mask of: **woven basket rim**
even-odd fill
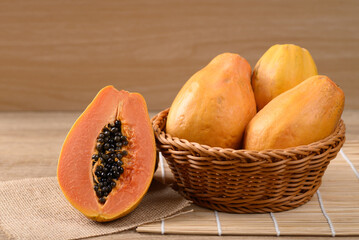
[[[225,155],[227,154],[231,155],[235,154],[244,155],[253,160],[255,160],[258,155],[273,157],[287,155],[285,156],[301,154],[306,155],[308,151],[312,152],[318,149],[322,149],[323,147],[331,145],[335,142],[339,141],[341,136],[345,135],[345,125],[343,120],[341,118],[338,123],[334,132],[327,137],[318,141],[311,143],[307,145],[304,145],[282,149],[269,149],[258,151],[254,150],[238,149],[225,148],[217,147],[213,147],[195,142],[191,142],[185,139],[181,139],[176,137],[173,137],[158,125],[165,118],[167,118],[168,112],[170,108],[167,108],[154,116],[151,120],[156,137],[158,140],[165,139],[166,141],[188,146],[189,148],[213,152],[215,154]]]

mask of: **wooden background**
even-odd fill
[[[150,110],[157,111],[170,105],[178,90],[191,75],[205,65],[216,55],[226,51],[238,53],[247,59],[253,67],[261,55],[272,45],[278,43],[294,43],[308,49],[316,61],[320,74],[326,74],[341,86],[346,95],[346,108],[359,109],[359,1],[309,0],[300,1],[256,0],[246,1],[242,0],[224,1],[201,0],[191,1],[141,0],[79,1],[51,0],[0,0],[0,111],[11,111],[83,110],[99,89],[106,85],[111,84],[118,88],[142,93],[146,99]]]

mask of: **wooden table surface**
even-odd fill
[[[68,131],[80,113],[75,112],[0,112],[0,152],[2,153],[0,157],[0,181],[34,177],[40,177],[55,176],[58,156],[64,139]],[[222,237],[208,236],[196,236],[166,235],[164,236],[138,233],[132,230],[121,233],[92,239],[117,239],[121,238],[142,239],[213,239],[275,239],[275,237],[251,236],[226,236]],[[347,140],[359,140],[359,111],[349,110],[345,110],[343,117],[347,127]],[[8,239],[3,233],[0,233],[0,239]],[[305,239],[302,237],[293,237],[290,239]],[[314,239],[328,239],[324,237],[317,237]],[[344,239],[356,239],[351,236]],[[309,237],[306,239],[313,239]],[[335,239],[342,239],[340,237]]]

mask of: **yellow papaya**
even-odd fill
[[[213,147],[236,148],[240,147],[245,127],[256,112],[256,106],[253,91],[250,84],[251,68],[247,60],[237,54],[229,53],[223,53],[214,58],[210,63],[191,77],[181,89],[171,105],[166,124],[166,132],[173,136]]]
[[[244,148],[251,150],[281,149],[309,144],[322,139],[330,135],[335,129],[339,121],[344,108],[344,103],[345,99],[343,91],[331,80],[327,76],[317,75],[309,78],[293,88],[283,93],[275,98],[270,102],[251,120],[246,128],[244,139]]]
[[[252,85],[256,101],[258,111],[274,98],[280,94],[292,88],[301,82],[310,77],[318,74],[316,65],[310,53],[305,49],[292,44],[285,44],[281,45],[277,44],[269,48],[256,64],[252,76]]]

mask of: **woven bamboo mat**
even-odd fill
[[[231,214],[214,211],[192,205],[193,212],[166,220],[141,226],[137,228],[137,232],[142,232],[164,234],[195,234],[218,235],[267,235],[276,236],[283,235],[306,236],[359,236],[359,140],[346,143],[336,158],[330,164],[324,175],[322,184],[318,191],[309,202],[298,208],[285,212],[265,214]],[[154,176],[166,183],[170,183],[173,181],[171,173],[165,161],[161,159],[158,170]]]

